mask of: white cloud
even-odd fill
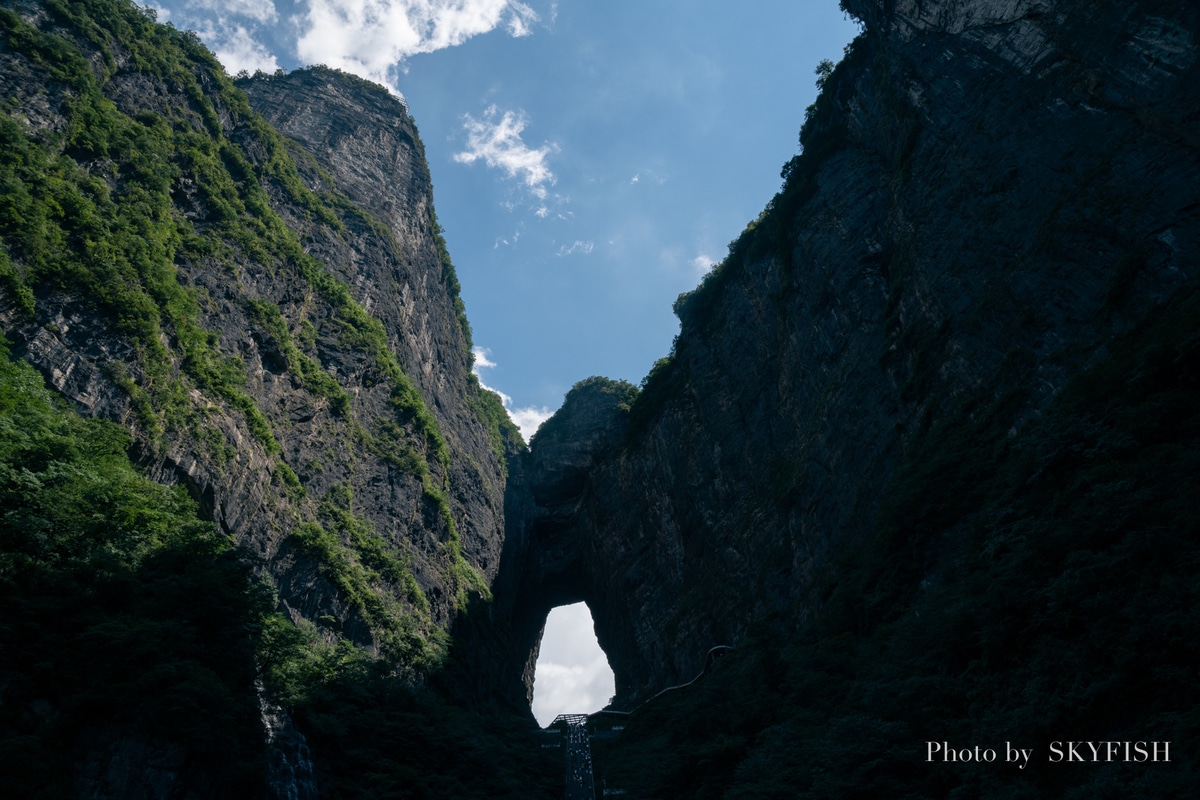
[[[637,171],[629,182],[632,186],[641,182],[643,177],[652,182],[660,186],[666,183],[668,177],[664,174],[651,169],[645,169]]]
[[[149,7],[154,10],[159,21],[171,20],[177,27],[193,29],[231,75],[243,70],[251,72],[258,70],[272,72],[279,68],[276,58],[262,42],[262,26],[273,26],[279,22],[279,15],[273,0],[187,0],[176,5],[175,11],[153,4]]]
[[[716,263],[716,259],[704,253],[700,253],[691,260],[691,265],[698,275],[702,275],[711,270]]]
[[[388,85],[398,65],[408,57],[459,45],[474,36],[491,31],[503,25],[512,36],[526,36],[539,17],[528,5],[517,0],[308,0],[308,8],[303,20],[305,30],[297,44],[298,54],[306,63],[323,63]]]
[[[210,28],[200,34],[229,74],[235,74],[243,70],[253,73],[258,70],[273,72],[279,67],[274,55],[270,53],[264,45],[255,39],[254,35],[244,26],[228,23],[225,19],[220,18],[216,29]]]
[[[614,693],[615,682],[608,661],[596,640],[591,614],[584,603],[552,609],[547,619],[535,672],[533,712],[540,724],[545,725],[560,713],[589,713],[603,708]]]
[[[594,241],[587,241],[575,240],[570,246],[562,245],[556,255],[561,257],[576,254],[590,255],[594,249]]]
[[[200,9],[217,13],[222,19],[227,15],[233,15],[245,17],[261,23],[275,23],[278,19],[278,13],[272,0],[188,0],[186,6],[190,9]]]
[[[554,410],[545,406],[538,407],[530,406],[514,409],[505,407],[514,422],[520,430],[526,442],[531,441],[534,435],[543,423],[553,415]]]
[[[528,443],[542,423],[552,416],[554,411],[548,407],[531,406],[520,408],[514,408],[511,396],[486,384],[482,378],[479,370],[498,366],[490,357],[490,350],[476,345],[472,350],[474,357],[473,372],[480,381],[480,385],[485,389],[496,393],[500,398],[504,408],[520,431],[524,440]]]
[[[538,20],[538,15],[529,7],[520,3],[513,3],[513,12],[506,25],[509,34],[515,38],[531,35],[530,25]]]
[[[474,367],[478,377],[478,369],[495,367],[496,363],[490,360],[490,350],[477,346],[472,349],[474,357]]]
[[[557,180],[547,164],[547,156],[557,148],[550,143],[538,148],[530,148],[520,137],[528,122],[524,111],[499,111],[494,104],[485,110],[483,118],[478,120],[468,114],[463,116],[463,125],[467,135],[467,145],[464,151],[454,154],[453,158],[457,163],[470,164],[482,159],[489,167],[501,169],[511,178],[518,178],[538,200],[544,201],[548,195],[548,187]]]

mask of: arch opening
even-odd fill
[[[552,608],[548,614],[540,641],[533,685],[532,711],[539,724],[544,727],[562,713],[585,714],[600,710],[608,704],[615,693],[614,674],[606,655],[599,645],[591,612],[585,602]]]

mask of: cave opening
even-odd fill
[[[532,711],[539,724],[545,727],[560,713],[587,714],[601,709],[609,703],[615,692],[614,674],[607,657],[598,642],[591,612],[585,602],[554,607],[548,614],[542,635],[535,671],[532,704]]]

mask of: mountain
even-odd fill
[[[840,63],[817,69],[821,93],[801,132],[802,153],[783,167],[783,188],[697,289],[676,301],[682,332],[631,402],[618,393],[601,403],[593,381],[580,385],[532,442],[531,459],[552,461],[530,527],[553,547],[550,567],[532,558],[526,587],[567,574],[594,611],[598,635],[617,674],[617,708],[637,709],[618,739],[597,754],[598,778],[646,797],[1186,796],[1194,781],[1195,757],[1183,751],[1196,732],[1194,614],[1197,544],[1198,253],[1197,10],[1175,3],[905,2],[845,2],[865,26]],[[1172,763],[1105,762],[1074,770],[1052,760],[1068,741],[1172,742]],[[1026,748],[1036,755],[1026,771],[929,755],[930,742],[945,750]],[[556,596],[525,589],[533,619]],[[563,428],[594,446],[560,448]],[[719,644],[738,648],[711,666],[706,655]],[[710,677],[641,703],[706,671]]]
[[[822,92],[801,133],[802,154],[783,167],[784,187],[697,289],[678,298],[681,333],[627,412],[606,423],[616,430],[589,453],[547,456],[536,438],[532,456],[585,464],[568,528],[582,554],[579,581],[599,607],[598,634],[614,643],[619,696],[634,700],[697,674],[709,647],[741,640],[752,622],[776,614],[798,622],[818,614],[817,577],[832,555],[885,536],[905,541],[913,585],[952,572],[950,551],[978,525],[989,482],[1025,436],[1089,376],[1116,369],[1131,338],[1176,316],[1186,329],[1197,251],[1196,163],[1199,102],[1190,79],[1196,67],[1195,14],[1167,4],[1015,3],[847,4],[867,25],[839,65],[821,71]],[[560,424],[577,419],[590,397],[584,385],[565,402]],[[1189,380],[1190,332],[1176,331],[1181,380]]]
[[[616,676],[619,728],[595,739],[597,781],[640,797],[1186,797],[1195,784],[1197,580],[1200,352],[1198,10],[1172,1],[843,0],[864,28],[837,65],[827,62],[780,190],[699,286],[675,302],[681,334],[639,387],[595,376],[579,383],[526,448],[498,401],[471,376],[470,330],[435,212],[421,141],[403,103],[378,86],[323,67],[230,80],[198,40],[122,0],[6,2],[0,56],[0,319],[5,341],[0,535],[0,759],[8,785],[29,796],[540,797],[559,793],[557,753],[541,747],[528,707],[541,630],[552,606],[585,600]],[[1133,755],[1062,764],[1065,742],[1114,742]]]
[[[249,740],[264,739],[258,704],[297,706],[334,677],[375,668],[414,692],[450,658],[450,630],[472,603],[488,603],[504,537],[505,462],[525,447],[498,400],[471,375],[470,331],[437,220],[422,145],[404,105],[381,87],[322,68],[234,85],[196,36],[154,22],[153,12],[129,2],[51,2],[3,7],[3,121],[0,321],[10,356],[33,366],[75,411],[125,429],[128,457],[150,480],[182,488],[178,509],[198,538],[179,547],[219,546],[211,557],[230,560],[231,611],[215,622],[197,669],[224,675],[223,685],[199,686],[195,675],[166,681],[191,697],[171,713],[198,715],[166,736],[154,688],[136,674],[170,673],[198,644],[181,632],[200,626],[175,585],[164,597],[101,603],[110,619],[84,609],[137,578],[146,558],[165,558],[176,544],[138,531],[147,500],[97,502],[86,482],[31,520],[27,509],[63,470],[83,469],[64,453],[95,450],[86,440],[61,446],[40,439],[10,448],[4,606],[12,620],[39,608],[33,619],[12,629],[3,667],[10,767],[32,747],[46,768],[13,785],[104,796],[138,791],[217,796],[265,792],[265,742],[216,758],[203,740],[208,689],[251,718]],[[141,688],[118,695],[131,705],[107,721],[111,702],[95,705],[93,681],[76,677],[84,642],[135,639],[146,625],[171,632],[137,657],[111,653],[110,679]],[[250,107],[247,91],[268,111],[299,103],[326,114],[321,147],[304,148],[304,129],[279,121],[291,140]],[[75,518],[91,503],[122,523],[106,533]],[[87,532],[48,549],[44,539],[82,524]],[[42,608],[47,582],[64,587],[56,605]],[[13,409],[45,402],[21,392]],[[212,637],[239,642],[237,648],[212,646]],[[42,680],[48,658],[56,681]]]

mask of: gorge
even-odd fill
[[[260,693],[289,714],[311,750],[319,797],[552,797],[562,790],[555,753],[541,749],[529,705],[541,631],[552,607],[586,601],[616,678],[615,711],[634,711],[621,734],[596,745],[597,776],[640,797],[1185,797],[1196,781],[1198,504],[1200,355],[1200,9],[1169,0],[843,0],[864,31],[825,73],[778,193],[697,288],[676,300],[680,336],[639,386],[595,376],[580,382],[526,446],[499,401],[472,373],[471,331],[436,214],[423,146],[405,105],[381,87],[326,67],[230,79],[198,40],[123,0],[13,2],[0,8],[0,324],[5,342],[0,597],[0,765],[20,796],[271,797],[274,758],[259,718]],[[1085,773],[1037,758],[1019,773],[925,760],[925,743],[1040,748],[1063,741],[1172,741],[1170,764],[1093,763]],[[692,687],[654,697],[707,671]],[[736,648],[708,664],[714,645]]]

